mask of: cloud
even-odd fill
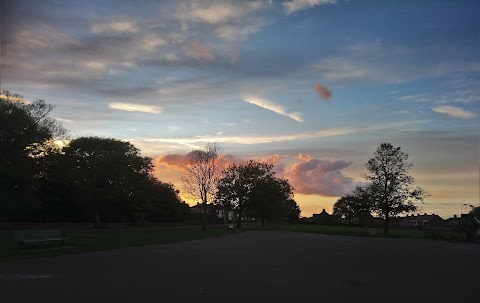
[[[264,157],[256,158],[254,158],[254,160],[272,165],[273,165],[273,171],[276,175],[276,176],[281,178],[284,177],[285,167],[285,163],[282,163],[282,158],[283,157],[278,154],[272,154],[274,155]]]
[[[1,93],[0,94],[0,99],[7,100],[5,101],[17,102],[27,104],[33,103],[31,101],[26,99],[22,96],[17,95],[13,94],[8,94],[8,95]]]
[[[478,116],[478,114],[458,107],[447,105],[442,105],[444,106],[439,106],[432,108],[432,110],[438,113],[450,116],[455,118],[466,119],[470,119],[474,118]]]
[[[153,159],[154,164],[157,168],[163,165],[177,170],[182,170],[189,164],[189,160],[193,151],[183,154],[170,154],[160,155]],[[222,165],[225,167],[232,164],[242,164],[247,162],[242,158],[240,158],[231,154],[223,154],[220,158]]]
[[[331,91],[323,85],[319,83],[315,85],[315,90],[319,95],[320,97],[326,100],[330,99],[332,95]]]
[[[284,11],[286,14],[290,14],[298,11],[308,9],[315,6],[320,5],[332,4],[336,3],[336,0],[292,0],[290,1],[286,1],[283,3]]]
[[[257,97],[248,97],[243,100],[247,102],[271,111],[275,112],[276,113],[290,118],[296,121],[300,122],[304,122],[304,121],[300,113],[296,112],[294,112],[288,113],[284,107],[284,106],[269,100]]]
[[[286,175],[292,185],[295,189],[295,193],[309,195],[336,196],[342,196],[350,192],[356,185],[352,178],[348,177],[343,174],[342,170],[350,166],[351,162],[340,160],[323,160],[307,155],[301,154],[297,157],[302,161],[292,165]]]
[[[140,46],[146,51],[150,52],[154,50],[158,47],[166,44],[168,42],[167,41],[160,37],[154,34],[147,34],[143,36],[138,40]]]
[[[190,153],[186,153],[188,154],[171,154],[161,155],[155,158],[153,162],[154,162],[154,165],[158,167],[158,166],[163,165],[168,167],[171,168],[182,170],[186,167],[189,162],[189,159]]]
[[[213,61],[215,56],[214,55],[211,49],[205,45],[198,43],[192,43],[191,46],[191,51],[193,51],[193,56],[198,59],[201,59],[206,61],[211,62]]]
[[[259,10],[263,8],[264,4],[260,1],[254,1],[246,2],[243,3],[239,2],[237,4],[229,3],[216,3],[206,7],[191,7],[187,8],[187,12],[184,12],[182,17],[186,18],[191,21],[202,22],[212,24],[217,24],[230,22],[233,20],[242,19],[250,14]]]
[[[217,28],[215,32],[219,37],[223,39],[231,42],[235,42],[246,39],[249,35],[258,31],[264,24],[264,20],[260,17],[255,17],[257,18],[251,17],[247,22],[239,24],[229,25],[223,25]]]
[[[226,143],[230,143],[247,145],[271,143],[277,142],[296,141],[322,138],[349,135],[360,133],[375,131],[384,131],[390,129],[397,131],[407,127],[427,122],[428,121],[414,121],[396,122],[373,125],[365,127],[360,126],[347,128],[335,128],[311,132],[288,134],[284,135],[268,136],[212,136],[208,135],[204,136],[198,136],[187,138],[132,138],[128,141],[153,142],[180,144],[198,149],[199,146],[209,142]]]
[[[94,23],[91,27],[92,33],[96,34],[111,33],[135,33],[139,31],[139,29],[135,23],[130,21],[113,21],[115,22],[99,23]]]
[[[233,65],[237,63],[239,59],[239,55],[237,49],[233,47],[230,50],[230,63]]]
[[[126,111],[137,112],[143,112],[148,113],[159,114],[163,112],[163,108],[156,106],[150,105],[146,105],[131,103],[112,102],[108,104],[110,108],[115,109]]]

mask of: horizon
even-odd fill
[[[137,3],[130,1],[91,1],[82,4],[75,1],[44,2],[22,1],[2,1],[1,42],[1,89],[20,94],[28,100],[42,99],[56,107],[52,114],[75,137],[92,135],[129,141],[153,159],[155,176],[164,182],[171,182],[182,192],[180,178],[186,153],[208,142],[219,142],[230,162],[252,159],[273,164],[277,176],[286,177],[295,189],[295,198],[305,218],[324,209],[331,214],[334,202],[363,182],[364,165],[382,142],[388,142],[408,153],[416,183],[431,194],[418,213],[436,214],[445,219],[461,214],[463,204],[480,205],[480,25],[477,14],[480,4],[468,1],[383,3],[327,0],[299,1],[170,1]]]

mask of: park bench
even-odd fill
[[[63,237],[59,229],[50,229],[46,230],[13,230],[14,234],[15,240],[21,248],[25,242],[26,243],[49,242],[60,241],[62,246],[64,240],[68,240],[70,238]]]

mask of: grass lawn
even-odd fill
[[[0,230],[0,262],[5,261],[61,255],[84,252],[105,250],[146,245],[170,243],[184,241],[202,239],[230,234],[240,231],[234,230],[229,230],[227,226],[208,226],[205,233],[200,226],[192,227],[180,227],[140,228],[118,229],[101,229],[97,230],[93,229],[69,231],[66,234],[70,240],[65,241],[63,246],[56,244],[44,245],[46,244],[39,244],[21,249],[17,248],[14,240],[13,233],[9,230]]]
[[[370,236],[370,231],[375,231],[375,237],[401,238],[420,239],[430,238],[429,232],[427,232],[416,230],[390,229],[388,236],[385,236],[383,232],[383,228],[370,228],[362,227],[340,226],[316,225],[314,224],[268,224],[263,227],[258,225],[257,229],[266,229],[285,230],[299,232],[333,235],[366,237]]]

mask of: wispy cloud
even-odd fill
[[[115,109],[126,111],[137,112],[143,112],[148,113],[159,114],[163,112],[163,108],[156,106],[150,105],[146,105],[131,103],[110,102],[109,105],[110,108]]]
[[[230,22],[234,20],[243,18],[256,11],[260,10],[265,4],[261,1],[252,1],[246,2],[230,3],[217,3],[212,5],[201,7],[198,6],[194,7],[188,7],[180,16],[191,21],[202,22],[212,24],[217,24]]]
[[[112,33],[133,33],[138,32],[139,29],[135,23],[130,21],[113,21],[115,22],[101,23],[96,23],[92,24],[91,29],[93,34]]]
[[[478,116],[478,114],[458,107],[447,105],[442,105],[444,106],[439,106],[432,108],[432,110],[438,113],[450,116],[455,118],[466,119],[470,119],[474,118]]]
[[[284,11],[286,14],[290,14],[298,11],[308,9],[315,6],[320,5],[331,4],[336,3],[336,0],[292,0],[290,1],[286,1],[283,3]]]
[[[335,128],[311,132],[289,134],[272,136],[228,136],[210,135],[179,138],[136,138],[130,139],[130,141],[139,142],[139,141],[148,142],[170,143],[183,145],[195,148],[197,148],[205,143],[211,142],[224,143],[229,143],[247,145],[271,143],[278,142],[297,141],[349,135],[366,132],[381,131],[392,129],[397,131],[407,127],[428,122],[427,121],[413,121],[397,122],[373,125],[364,127],[357,127]]]
[[[248,97],[244,99],[244,100],[249,103],[253,104],[276,113],[290,118],[296,121],[300,122],[304,122],[304,121],[300,113],[296,112],[294,112],[288,113],[285,108],[285,107],[279,104],[269,100],[263,98],[255,97]]]

